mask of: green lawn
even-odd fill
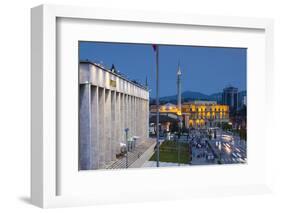
[[[178,163],[178,145],[176,142],[172,141],[166,141],[162,143],[160,147],[160,162],[167,162]],[[183,143],[180,143],[180,163],[183,164],[188,164],[189,162],[189,156],[188,145]],[[150,161],[156,161],[156,156],[157,154],[156,151],[150,159]]]

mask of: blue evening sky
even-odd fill
[[[185,90],[200,92],[207,94],[217,93],[222,91],[224,87],[230,85],[238,87],[239,91],[246,89],[246,58],[247,50],[243,48],[226,48],[204,47],[189,46],[159,45],[159,61],[160,97],[176,94],[176,73],[179,61],[182,73],[182,91],[187,91]],[[80,42],[79,50],[80,60],[89,60],[101,63],[109,69],[113,63],[116,69],[125,74],[132,80],[136,80],[144,84],[147,76],[149,88],[151,89],[151,97],[155,97],[155,87],[156,83],[155,72],[155,52],[150,44],[128,44],[112,43],[90,42]]]

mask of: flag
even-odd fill
[[[154,50],[155,52],[157,48],[157,45],[156,44],[152,44],[152,46]]]

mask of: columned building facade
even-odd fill
[[[182,113],[184,117],[185,123],[185,127],[189,128],[192,127],[196,128],[209,127],[214,127],[219,125],[223,123],[224,122],[228,122],[229,120],[229,107],[226,105],[217,104],[217,102],[215,101],[194,101],[192,102],[188,102],[183,104],[182,109]]]
[[[79,123],[79,170],[85,170],[105,168],[111,162],[116,160],[116,155],[120,154],[120,143],[126,144],[125,128],[128,128],[129,137],[135,137],[142,141],[148,139],[149,123],[149,93],[147,88],[139,84],[129,80],[113,70],[106,69],[98,64],[86,61],[79,64]]]
[[[225,122],[229,122],[229,109],[228,105],[217,104],[217,101],[189,101],[191,102],[186,102],[181,105],[181,110],[175,105],[169,103],[161,106],[159,108],[160,115],[165,115],[172,114],[178,117],[179,115],[183,117],[184,123],[185,128],[198,128],[211,127],[215,127]],[[155,115],[157,108],[153,104],[150,108],[150,113]],[[163,125],[171,122],[169,121],[163,121]]]

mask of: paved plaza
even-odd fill
[[[126,154],[122,156],[120,156],[118,160],[113,161],[108,165],[107,165],[106,169],[117,169],[128,168],[133,168],[137,166],[135,165],[140,165],[140,167],[150,158],[153,153],[153,149],[154,149],[156,143],[155,140],[151,139],[150,140],[142,141],[137,143],[134,149],[128,152],[128,159],[126,159]]]

